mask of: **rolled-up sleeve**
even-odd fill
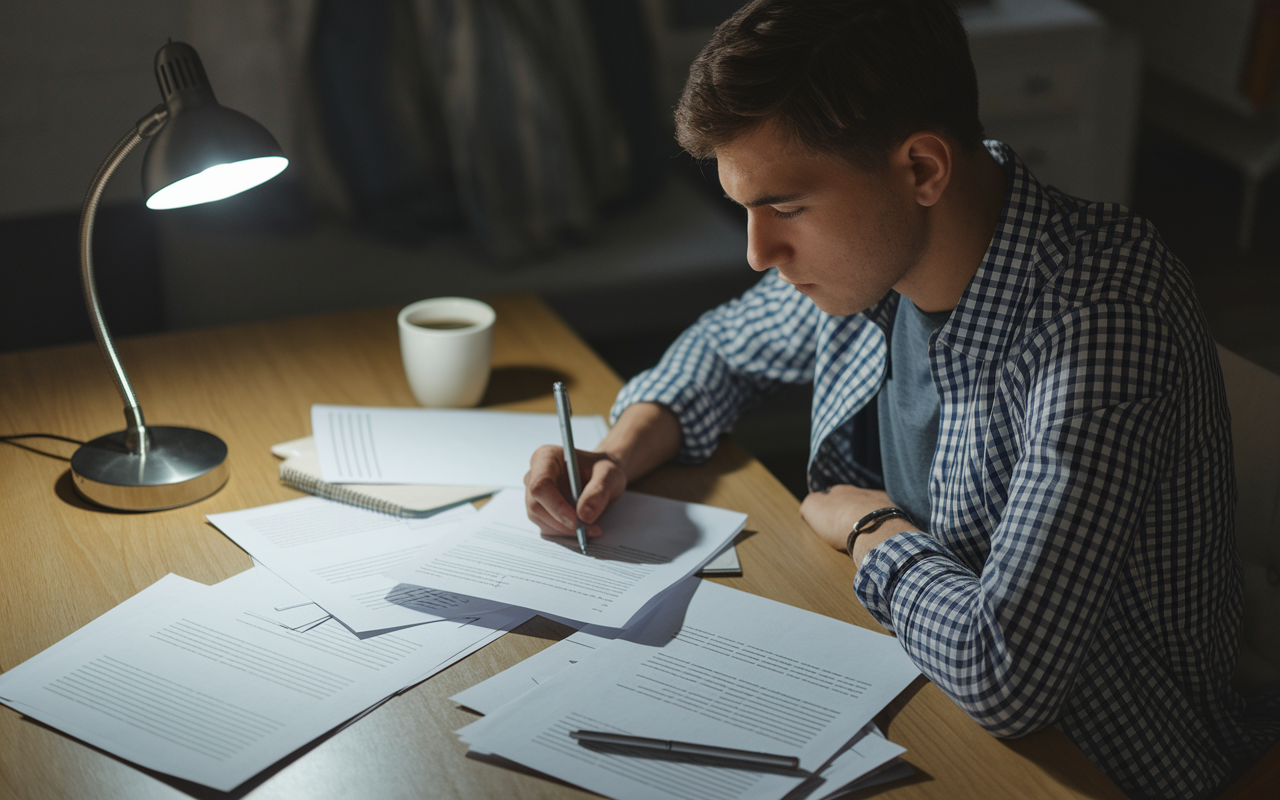
[[[670,346],[657,366],[636,376],[621,390],[610,412],[613,421],[629,406],[638,402],[653,402],[669,408],[678,418],[682,433],[682,445],[677,458],[684,463],[704,461],[713,453],[719,436],[730,428],[734,421],[778,384],[812,382],[815,362],[817,333],[823,314],[812,301],[778,278],[775,270],[771,270],[743,296],[705,314]]]

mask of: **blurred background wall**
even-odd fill
[[[672,141],[670,114],[690,62],[737,0],[118,0],[10,0],[0,13],[0,351],[91,340],[75,262],[78,212],[89,179],[114,142],[160,98],[150,69],[155,52],[169,37],[197,47],[220,102],[257,118],[276,135],[292,162],[282,178],[221,204],[171,212],[147,212],[140,203],[140,154],[131,155],[110,184],[97,230],[100,284],[113,333],[129,335],[377,305],[396,306],[432,295],[534,290],[548,299],[625,378],[650,363],[696,314],[751,285],[741,215],[721,199],[713,165],[693,164]],[[1190,269],[1213,333],[1224,345],[1279,373],[1280,191],[1271,172],[1280,162],[1280,132],[1274,99],[1280,47],[1280,2],[1273,0],[971,0],[960,3],[979,76],[983,119],[990,135],[1009,141],[1043,181],[1087,198],[1125,203],[1153,220]],[[799,492],[807,438],[807,393],[782,396],[739,425],[739,437]]]

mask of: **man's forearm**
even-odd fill
[[[641,402],[628,406],[618,418],[610,431],[597,447],[597,451],[606,453],[621,467],[629,482],[639,479],[676,456],[681,446],[682,434],[678,420],[671,410],[657,403]]]

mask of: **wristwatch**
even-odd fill
[[[853,558],[853,549],[856,539],[860,534],[872,532],[879,528],[884,521],[894,518],[900,518],[911,522],[911,518],[906,512],[899,508],[890,506],[875,510],[862,517],[853,527],[847,538],[846,545],[846,550],[849,556]]]

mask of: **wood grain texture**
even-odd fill
[[[27,660],[169,572],[210,584],[249,568],[250,558],[203,519],[204,515],[299,497],[279,482],[270,444],[308,434],[311,403],[414,406],[399,358],[395,309],[378,309],[279,322],[126,339],[118,345],[149,422],[205,428],[228,442],[231,478],[219,494],[189,507],[146,514],[122,514],[91,507],[71,491],[67,460],[75,446],[38,439],[26,444],[49,455],[0,443],[0,630],[0,670]],[[233,794],[260,798],[561,798],[588,794],[541,776],[468,758],[452,732],[475,717],[449,704],[446,697],[516,663],[567,634],[567,628],[538,619],[259,776]],[[890,737],[906,746],[917,776],[873,793],[888,798],[1120,798],[1124,797],[1062,734],[1050,729],[1010,743],[991,738],[923,678],[879,717]],[[717,582],[878,630],[849,588],[854,573],[849,560],[821,543],[800,520],[797,502],[760,464],[727,440],[707,465],[665,467],[633,489],[745,511],[750,515],[739,550],[745,576]],[[567,381],[577,414],[606,413],[621,382],[544,304],[529,295],[491,298],[497,313],[493,377],[484,405],[513,410],[552,411],[551,382]],[[0,711],[0,797],[139,799],[228,796],[138,769],[7,710]],[[120,402],[96,346],[79,345],[0,355],[0,434],[42,432],[86,439],[123,427]]]

